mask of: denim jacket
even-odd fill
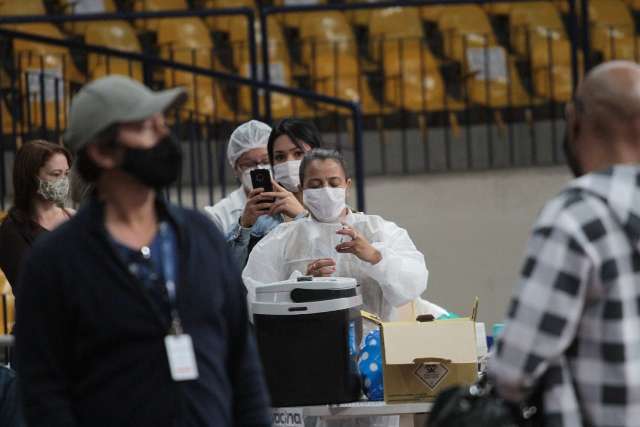
[[[242,227],[238,221],[226,236],[227,242],[234,257],[241,269],[245,266],[252,248],[258,241],[279,225],[285,221],[283,215],[279,214],[274,216],[264,215],[259,217],[252,227],[248,228]],[[294,218],[293,220],[297,220],[305,217],[308,213],[305,211]]]

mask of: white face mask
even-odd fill
[[[286,189],[291,192],[295,192],[299,191],[300,177],[299,178],[301,160],[295,160],[275,165],[273,169],[275,180],[279,183]]]
[[[305,206],[309,209],[314,218],[320,222],[327,223],[337,223],[346,206],[346,189],[340,187],[336,188],[332,187],[323,187],[315,189],[307,189],[303,190],[303,197]]]
[[[248,191],[252,191],[253,187],[251,177],[251,171],[254,170],[261,169],[265,169],[270,170],[270,167],[267,165],[259,165],[259,166],[252,168],[245,169],[242,173],[240,177],[240,181],[241,181],[243,187]]]

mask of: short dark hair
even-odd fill
[[[76,155],[77,157],[76,169],[83,181],[87,183],[95,183],[101,175],[102,169],[89,157],[87,150],[88,144],[78,150]],[[112,125],[98,134],[89,144],[96,144],[102,147],[107,148],[115,147],[116,143],[117,129],[117,125]]]
[[[33,203],[33,199],[38,190],[38,182],[37,177],[40,170],[53,155],[57,154],[61,154],[65,156],[70,167],[71,167],[73,159],[69,151],[61,145],[51,142],[43,140],[32,140],[23,144],[16,153],[13,170],[14,208],[22,217],[27,218],[32,214]]]
[[[287,135],[298,148],[303,149],[302,143],[308,144],[312,149],[317,148],[321,148],[323,145],[321,134],[317,128],[312,122],[295,118],[285,118],[277,126],[273,128],[270,134],[267,147],[270,164],[274,165],[274,145],[276,139],[283,135]]]
[[[307,167],[314,161],[319,160],[321,161],[332,160],[339,164],[343,171],[346,179],[350,178],[345,160],[341,153],[335,150],[329,149],[324,149],[320,148],[311,150],[305,154],[301,163],[299,172],[300,178],[300,185],[304,185],[304,180]]]

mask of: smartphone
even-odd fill
[[[250,172],[251,180],[253,188],[254,189],[262,188],[266,192],[273,192],[273,188],[272,184],[270,171],[267,169],[255,169]]]

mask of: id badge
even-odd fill
[[[198,378],[198,372],[193,345],[190,335],[186,334],[175,335],[171,334],[165,337],[165,343],[171,374],[174,381],[180,381],[193,380]]]

